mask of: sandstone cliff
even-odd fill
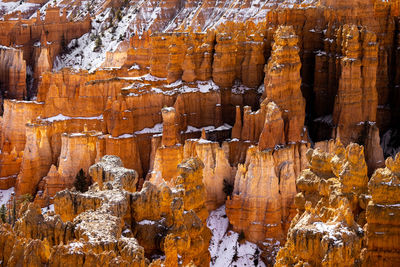
[[[298,212],[292,223],[288,233],[286,245],[279,251],[276,260],[276,266],[284,266],[294,264],[310,264],[316,266],[352,266],[360,264],[360,254],[362,246],[363,231],[359,224],[365,223],[365,211],[363,212],[359,201],[366,192],[368,179],[367,170],[362,147],[352,143],[345,149],[339,143],[334,154],[322,152],[318,149],[307,151],[307,157],[311,167],[304,170],[295,182],[300,192],[295,196],[295,201]]]
[[[26,63],[23,57],[23,51],[11,48],[6,47],[2,47],[0,53],[0,63],[1,61],[0,70],[0,80],[2,96],[5,98],[24,100],[27,95],[26,88]]]
[[[259,243],[265,252],[264,257],[267,262],[271,263],[280,247],[285,241],[285,236],[291,221],[295,214],[294,197],[296,194],[296,186],[295,181],[301,170],[306,167],[306,161],[305,152],[307,148],[307,144],[297,144],[274,150],[259,151],[256,147],[250,147],[247,152],[246,161],[244,164],[239,164],[235,178],[233,194],[226,202],[226,211],[234,230],[238,232],[243,232],[246,238],[252,242]]]
[[[397,260],[395,230],[387,230],[388,221],[373,221],[374,208],[386,216],[383,205],[398,205],[375,198],[370,184],[372,202],[368,204],[367,179],[384,164],[383,151],[387,157],[397,151],[399,64],[399,1],[255,1],[96,1],[84,5],[79,0],[69,0],[55,3],[33,0],[12,12],[5,3],[7,14],[0,14],[1,44],[12,48],[1,51],[0,78],[4,114],[1,118],[0,189],[15,187],[17,197],[27,193],[33,195],[37,204],[47,206],[55,198],[57,213],[77,227],[76,233],[51,215],[53,219],[41,218],[38,208],[31,207],[15,232],[6,226],[1,229],[11,244],[17,244],[12,258],[8,247],[7,261],[12,264],[64,264],[69,260],[78,265],[83,263],[128,264],[136,255],[138,265],[150,263],[143,259],[159,253],[167,257],[152,264],[208,264],[209,257],[205,244],[209,234],[203,224],[207,213],[225,204],[232,229],[260,246],[264,261],[272,263],[279,248],[288,240],[278,259],[278,264],[308,263],[312,265],[379,264],[389,264]],[[84,194],[73,191],[58,192],[71,187],[79,169],[90,175],[90,166],[108,154],[119,155],[124,166],[136,170],[134,174],[123,169],[119,161],[111,167],[127,174],[116,183],[115,175],[100,164],[90,176],[99,186]],[[108,242],[81,245],[77,237],[87,241],[97,234]],[[96,233],[89,228],[108,223],[117,230]],[[384,245],[376,232],[383,232],[391,241]],[[45,225],[45,229],[26,230],[35,222]],[[148,207],[148,212],[131,207],[133,202]],[[388,163],[389,177],[396,176],[393,164]],[[312,145],[330,154],[315,150],[307,154],[306,149]],[[389,192],[395,187],[375,183]],[[149,203],[152,198],[159,199],[159,207]],[[31,99],[38,101],[15,101],[6,98]],[[381,255],[388,255],[388,262],[380,262]],[[58,235],[62,231],[68,233],[64,239]],[[191,186],[198,186],[202,201],[197,191]],[[176,168],[184,159],[188,163]],[[137,255],[128,254],[131,248]],[[68,206],[65,212],[59,207]],[[71,249],[75,256],[68,256]]]
[[[298,54],[298,39],[292,27],[279,27],[275,33],[271,56],[265,68],[265,75],[263,99],[267,99],[270,101],[274,101],[281,110],[285,125],[285,136],[286,142],[297,142],[301,140],[301,136],[305,115],[305,101],[302,95],[300,88],[301,81],[300,74],[301,63]]]
[[[209,258],[208,245],[210,238],[210,232],[204,223],[208,215],[204,202],[199,201],[204,193],[202,182],[202,163],[196,159],[190,159],[179,164],[179,175],[176,182],[177,188],[170,188],[165,185],[158,187],[147,181],[140,192],[134,193],[138,176],[135,171],[123,168],[121,160],[113,156],[104,156],[100,162],[90,168],[90,172],[96,183],[85,194],[67,190],[59,192],[55,197],[55,212],[49,212],[43,215],[37,206],[30,203],[13,229],[2,224],[0,245],[2,260],[9,266],[40,266],[44,265],[59,266],[71,264],[90,266],[108,265],[137,266],[147,266],[154,255],[161,253],[165,255],[164,259],[155,259],[152,264],[174,266],[192,264],[199,266],[208,266]]]
[[[366,217],[367,223],[364,228],[366,233],[365,235],[366,247],[362,252],[363,266],[377,265],[382,266],[394,266],[400,263],[400,256],[398,246],[399,235],[398,232],[399,226],[398,221],[399,205],[400,201],[398,192],[399,188],[399,161],[400,153],[394,159],[390,157],[386,160],[386,167],[376,170],[368,184],[368,189],[371,199],[366,208]]]

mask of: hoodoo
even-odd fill
[[[0,4],[0,266],[232,266],[399,266],[400,189],[400,96],[400,0],[305,0],[191,1],[187,0],[147,1],[7,0]]]

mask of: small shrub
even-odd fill
[[[95,46],[93,50],[95,52],[99,51],[102,46],[102,41],[100,36],[97,36],[97,37],[95,41]]]
[[[88,190],[88,185],[87,178],[83,170],[84,169],[80,169],[80,170],[76,176],[76,178],[74,182],[74,186],[76,189],[77,190],[81,192],[84,192]]]
[[[227,180],[225,178],[223,181],[223,192],[225,193],[226,197],[231,197],[234,189],[234,185]]]
[[[121,21],[122,19],[122,15],[121,10],[118,10],[116,16],[118,21]]]
[[[90,40],[93,41],[95,41],[98,36],[99,35],[93,34],[90,35]]]
[[[6,214],[7,210],[4,204],[3,204],[0,209],[0,217],[3,223],[7,222],[6,221]]]
[[[31,202],[33,200],[33,196],[31,194],[27,193],[28,194],[21,195],[19,198],[20,203],[24,203]]]
[[[245,240],[245,235],[243,230],[241,230],[239,234],[238,241],[239,243],[243,243]]]

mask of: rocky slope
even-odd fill
[[[397,198],[391,195],[397,191],[396,169],[398,165],[399,153],[395,159],[389,157],[386,161],[386,168],[377,169],[368,183],[367,170],[362,146],[352,143],[345,148],[341,143],[337,143],[335,153],[323,152],[318,148],[307,152],[310,168],[304,170],[295,182],[300,192],[296,195],[295,200],[298,212],[291,224],[285,246],[279,251],[275,266],[285,266],[299,264],[309,264],[315,266],[370,266],[374,264],[381,266],[396,266],[398,262],[397,240],[398,236],[395,229],[397,222],[396,214],[399,202]]]
[[[198,265],[237,263],[272,265],[278,253],[277,265],[301,263],[314,265],[395,264],[397,260],[396,232],[390,216],[397,218],[395,196],[392,202],[380,198],[380,192],[396,192],[396,160],[384,160],[394,155],[400,146],[398,137],[399,113],[399,1],[360,0],[354,1],[278,1],[272,0],[224,1],[120,1],[30,0],[26,2],[0,2],[0,58],[0,85],[2,109],[0,124],[0,187],[4,196],[1,200],[11,212],[13,204],[30,198],[41,207],[53,204],[59,216],[40,217],[38,206],[22,207],[14,227],[3,225],[4,262],[14,265],[67,264],[125,264],[135,261],[139,264]],[[229,225],[219,232],[210,224],[214,237],[205,227],[208,212],[223,218],[223,204]],[[87,176],[87,182],[96,184],[86,193],[71,191],[80,170]],[[29,225],[34,216],[46,227],[31,230]],[[121,159],[110,164],[101,159],[106,155],[116,155]],[[102,223],[111,227],[99,233],[90,231]],[[105,242],[89,243],[91,235],[99,235]],[[214,244],[207,253],[209,238]],[[252,257],[241,255],[251,250]],[[9,201],[11,191],[17,195]],[[227,248],[230,241],[235,249]]]
[[[208,248],[210,237],[210,231],[206,226],[207,211],[203,202],[194,201],[193,193],[201,195],[204,188],[200,191],[203,164],[197,159],[188,159],[179,165],[180,174],[176,180],[177,188],[170,188],[165,185],[158,187],[146,181],[141,192],[135,192],[139,175],[133,170],[123,168],[121,160],[114,156],[106,156],[90,168],[90,172],[96,184],[84,193],[66,190],[57,193],[54,200],[55,212],[48,212],[42,215],[38,206],[30,204],[21,212],[21,216],[13,229],[3,224],[1,231],[1,260],[8,266],[63,266],[72,264],[90,266],[109,265],[136,266],[147,266],[152,258],[159,256],[151,262],[151,266],[178,266],[178,263],[186,265],[190,263],[199,266],[207,266],[210,259]]]

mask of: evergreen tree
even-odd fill
[[[6,221],[6,208],[4,204],[3,204],[0,209],[0,217],[3,223],[7,222]]]
[[[12,211],[12,226],[14,226],[16,219],[16,200],[15,193],[12,193],[13,204]]]
[[[81,192],[84,192],[88,190],[88,185],[86,176],[83,170],[84,169],[80,169],[80,170],[76,176],[76,178],[74,183],[75,189]]]
[[[227,197],[231,197],[233,192],[234,188],[233,184],[228,181],[229,180],[224,179],[223,182],[223,191]]]
[[[95,46],[93,50],[95,52],[99,51],[102,46],[102,41],[100,36],[98,34],[95,40]]]
[[[62,49],[61,53],[66,53],[68,52],[68,48],[66,39],[65,39],[64,35],[62,35],[61,42],[61,51]]]
[[[33,198],[31,194],[27,193],[28,194],[21,195],[19,198],[19,203],[25,203],[30,202],[34,199]]]

